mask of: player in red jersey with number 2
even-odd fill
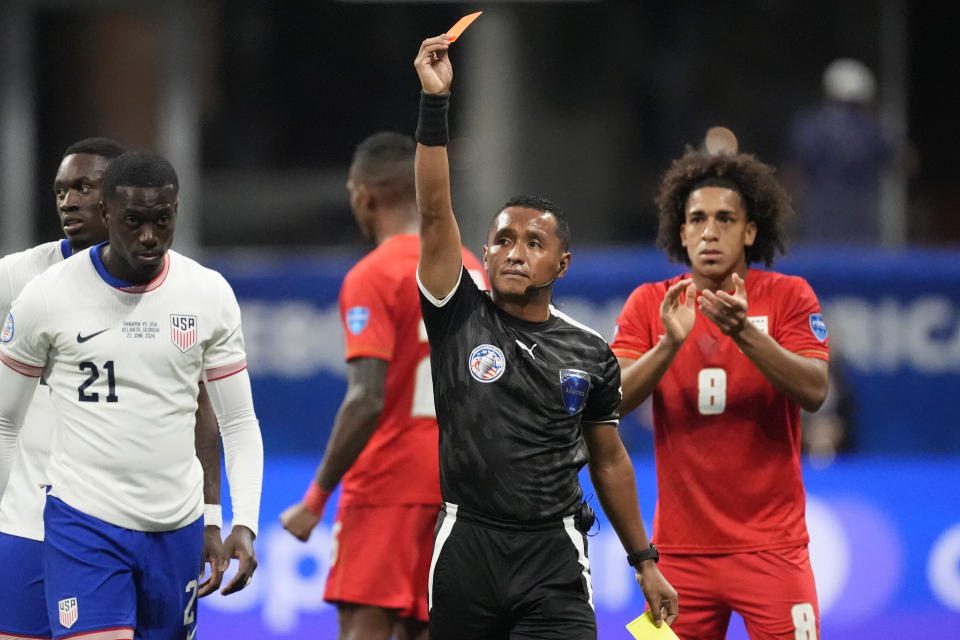
[[[324,599],[337,605],[341,639],[427,639],[427,587],[434,533],[440,502],[438,440],[427,336],[421,317],[416,271],[419,254],[418,215],[414,185],[415,142],[409,136],[384,131],[370,136],[357,147],[348,178],[352,209],[362,232],[378,246],[349,271],[341,288],[340,309],[345,330],[349,385],[316,477],[303,498],[280,515],[285,528],[304,542],[319,521],[329,494],[340,483],[342,487],[334,529],[334,548]],[[477,258],[464,249],[463,264],[485,284],[482,267]]]
[[[751,639],[816,640],[818,633],[818,603],[807,548],[804,489],[802,480],[800,408],[814,412],[823,403],[827,388],[829,350],[827,332],[816,297],[805,279],[748,267],[756,261],[771,267],[776,252],[783,253],[785,220],[792,212],[788,197],[773,175],[773,169],[752,155],[740,153],[709,154],[689,149],[663,177],[656,200],[659,214],[658,243],[673,260],[689,265],[692,273],[638,287],[624,304],[612,348],[622,366],[623,416],[652,394],[658,491],[653,538],[661,553],[660,571],[678,591],[684,610],[673,629],[683,639],[711,640],[724,638],[732,610],[742,615]]]

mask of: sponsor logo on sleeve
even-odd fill
[[[352,334],[359,335],[368,325],[370,316],[370,312],[368,308],[360,306],[356,306],[348,310],[346,314],[346,321],[347,327]]]
[[[505,370],[506,364],[504,353],[500,349],[495,346],[487,344],[482,344],[473,349],[470,355],[468,364],[471,375],[478,381],[484,383],[489,383],[494,381],[501,377]]]
[[[586,401],[590,387],[590,379],[589,374],[583,371],[572,369],[560,369],[561,388],[564,404],[567,411],[570,415],[574,415],[582,410]]]
[[[827,327],[820,312],[809,315],[809,323],[811,330],[814,335],[820,342],[824,342],[828,336],[828,332]]]
[[[76,597],[61,599],[58,603],[59,617],[59,621],[62,626],[69,629],[78,621],[78,602]]]
[[[8,313],[8,314],[3,327],[2,332],[0,332],[0,342],[7,343],[11,341],[14,335],[14,319],[12,313]]]
[[[171,314],[171,339],[181,352],[186,352],[196,344],[198,328],[197,317],[192,315]]]

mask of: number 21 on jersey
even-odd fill
[[[701,369],[698,375],[698,410],[703,415],[717,415],[724,412],[726,404],[727,377],[725,369],[713,367]]]

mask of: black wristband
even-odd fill
[[[448,112],[450,93],[442,94],[427,94],[421,91],[419,119],[415,135],[416,142],[426,146],[445,146],[449,143]]]
[[[656,564],[659,560],[659,552],[655,546],[651,543],[649,548],[641,551],[637,551],[627,554],[628,563],[634,568],[638,567],[641,562],[652,559]]]

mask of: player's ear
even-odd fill
[[[484,244],[482,248],[482,260],[484,268],[487,269],[488,266],[487,262],[488,252],[488,245]]]
[[[376,205],[376,200],[372,191],[363,183],[358,183],[354,192],[355,210],[361,211],[373,209]]]
[[[557,273],[556,278],[560,278],[564,277],[568,270],[571,259],[571,255],[569,252],[565,252],[561,258],[559,269]]]
[[[100,200],[98,204],[102,220],[105,226],[109,224],[109,213],[105,204],[103,200]]]
[[[753,246],[755,241],[758,229],[755,221],[751,221],[746,224],[745,231],[745,237],[744,242],[745,246]]]

